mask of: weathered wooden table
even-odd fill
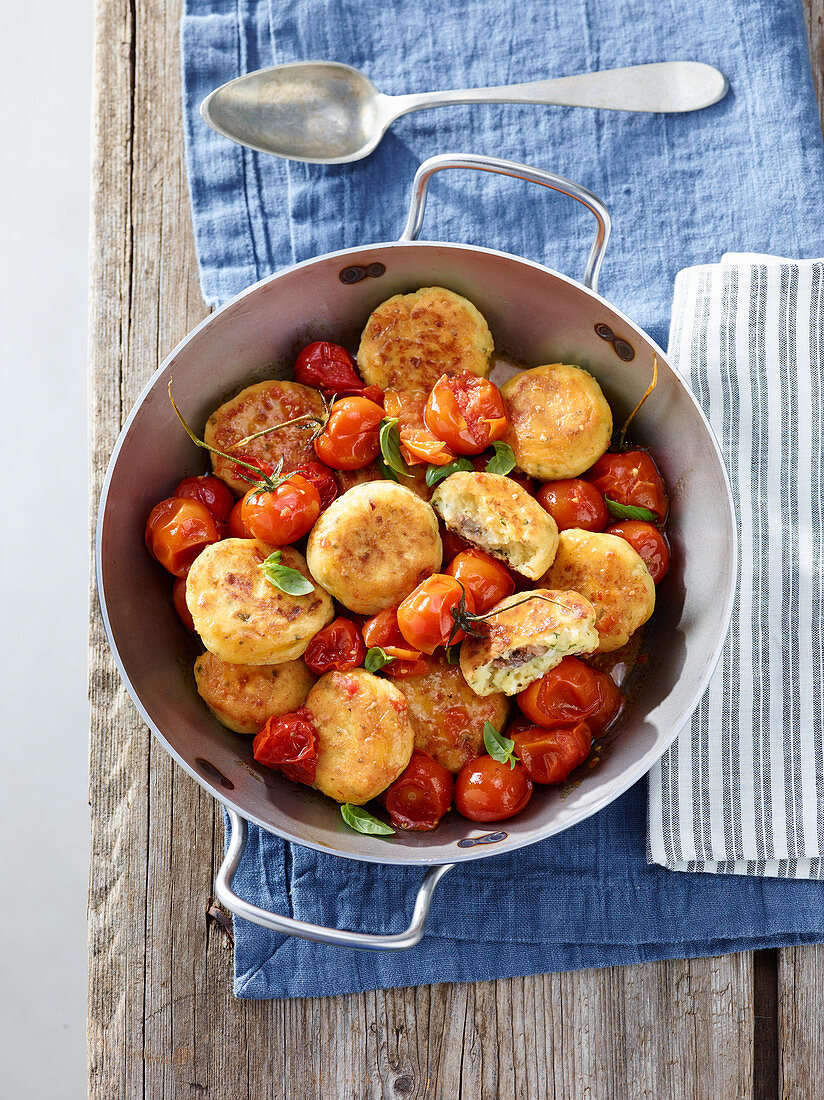
[[[224,929],[208,915],[214,874],[222,848],[222,821],[215,803],[151,739],[117,677],[93,599],[91,634],[91,826],[89,1027],[90,1096],[97,1100],[188,1098],[324,1100],[388,1097],[613,1100],[703,1098],[714,1100],[824,1097],[824,946],[461,985],[441,985],[313,1000],[238,1002],[231,995],[231,945]],[[109,454],[125,417],[157,362],[206,314],[198,288],[182,156],[178,42],[179,0],[97,0],[93,189],[91,340],[92,493],[95,503]],[[824,0],[805,0],[819,104],[823,102]]]

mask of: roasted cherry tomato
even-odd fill
[[[610,514],[602,494],[592,483],[578,478],[572,478],[548,482],[542,485],[536,493],[536,499],[555,521],[559,531],[574,528],[600,533],[610,522]]]
[[[664,533],[653,525],[644,521],[634,520],[626,520],[608,527],[606,532],[621,537],[630,543],[645,563],[654,583],[658,584],[668,572],[670,561],[670,551],[668,541]]]
[[[592,736],[588,722],[582,721],[573,726],[556,727],[551,729],[539,726],[533,726],[511,732],[515,752],[532,781],[541,784],[556,784],[565,781],[570,773],[586,759],[591,748]]]
[[[424,425],[423,416],[427,398],[427,392],[420,390],[399,390],[390,387],[384,394],[384,406],[387,417],[398,420],[398,430],[402,455],[409,465],[423,464],[445,465],[455,460],[455,455],[448,449],[443,441],[432,434]]]
[[[174,608],[182,622],[191,632],[196,633],[194,623],[186,602],[185,594],[186,590],[186,578],[177,578],[173,584],[172,599]]]
[[[241,521],[254,537],[275,546],[287,545],[306,535],[314,524],[320,513],[320,496],[314,485],[300,474],[294,474],[271,491],[263,489],[251,489],[243,499],[240,514]]]
[[[229,537],[238,538],[250,539],[255,537],[245,524],[242,517],[243,498],[236,502],[230,514],[228,522],[228,531]]]
[[[460,553],[453,558],[446,570],[447,574],[455,578],[465,589],[471,595],[476,613],[482,614],[489,610],[501,600],[515,591],[515,582],[505,565],[480,549],[472,548]]]
[[[314,387],[328,396],[334,394],[340,395],[358,393],[364,389],[364,383],[357,373],[355,359],[344,347],[320,340],[303,348],[297,357],[294,370],[295,380],[302,384]]]
[[[367,648],[379,647],[393,659],[380,670],[392,678],[402,678],[427,672],[429,667],[428,663],[418,650],[412,648],[400,632],[397,616],[397,608],[387,608],[365,622],[362,629],[362,634]]]
[[[609,675],[594,669],[577,658],[569,656],[519,693],[517,699],[520,709],[532,722],[545,727],[572,725],[584,719],[588,722],[593,736],[598,737],[618,716],[623,706],[624,696]]]
[[[145,530],[145,541],[150,552],[169,572],[178,577],[185,577],[195,559],[206,546],[218,541],[221,536],[217,522],[207,507],[199,501],[185,498],[170,498],[157,504],[152,510],[148,518]]]
[[[441,524],[440,527],[440,532],[443,548],[443,560],[446,564],[453,559],[460,553],[467,550],[473,549],[470,543],[454,533],[450,531]]]
[[[182,480],[174,491],[173,496],[196,500],[205,505],[219,523],[226,523],[235,503],[235,497],[227,485],[218,478],[210,475],[188,477]]]
[[[467,371],[443,374],[435,384],[427,399],[423,416],[425,426],[436,437],[443,440],[454,454],[469,455],[478,454],[493,442],[502,438],[508,423],[503,397],[493,382]]]
[[[281,771],[284,776],[295,782],[310,784],[314,781],[318,754],[318,734],[307,708],[301,707],[296,711],[277,717],[270,717],[255,737],[253,743],[253,755],[256,761],[270,768]]]
[[[366,654],[366,648],[361,632],[352,620],[339,616],[315,635],[311,640],[303,656],[306,665],[313,674],[320,675],[333,670],[342,672],[361,666]]]
[[[645,508],[652,512],[659,522],[664,522],[668,508],[668,500],[664,482],[652,457],[647,451],[637,450],[603,454],[584,476],[589,481],[605,496],[621,504]]]
[[[467,612],[475,613],[475,605],[471,592],[465,591],[456,579],[446,574],[433,574],[418,585],[397,609],[397,621],[401,633],[411,647],[423,653],[432,654],[438,646],[460,642],[466,634],[460,629],[452,636],[455,623],[451,613],[460,603],[463,597]]]
[[[321,511],[325,510],[337,497],[338,493],[337,483],[331,470],[324,464],[320,462],[307,462],[298,467],[295,472],[299,474],[314,485],[318,492],[320,499]]]
[[[378,404],[360,396],[350,396],[335,402],[332,407],[327,424],[313,444],[319,459],[332,469],[343,470],[353,470],[362,468],[374,460],[380,452],[379,429],[385,410]]]
[[[435,828],[451,806],[454,784],[453,775],[428,754],[419,749],[414,749],[410,761],[406,768],[380,797],[389,814],[391,822],[395,827],[410,830],[430,830]]]
[[[472,821],[485,822],[500,821],[511,817],[522,811],[530,801],[533,791],[532,781],[522,765],[517,763],[513,768],[509,763],[502,763],[487,755],[483,755],[470,761],[463,766],[455,781],[455,805],[459,812]]]

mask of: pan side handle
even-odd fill
[[[215,895],[223,906],[237,916],[284,935],[294,936],[321,943],[361,950],[405,950],[416,945],[423,936],[435,888],[454,864],[444,864],[431,867],[426,872],[418,889],[411,922],[404,932],[390,935],[373,934],[328,928],[276,914],[242,899],[233,889],[233,879],[246,845],[248,836],[248,822],[233,810],[227,808],[231,829],[229,845],[215,880]]]
[[[460,154],[444,154],[427,159],[419,168],[414,178],[408,220],[400,238],[400,242],[416,240],[421,230],[429,182],[434,173],[446,169],[472,169],[500,174],[542,185],[575,199],[591,211],[597,222],[596,235],[588,258],[583,281],[586,287],[597,293],[598,276],[611,231],[611,218],[604,203],[588,190],[556,174],[515,162],[480,155]]]

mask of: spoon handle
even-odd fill
[[[430,107],[483,102],[533,103],[644,112],[683,112],[701,109],[722,100],[729,85],[723,74],[708,64],[686,61],[647,64],[541,81],[495,87],[414,94],[389,97],[395,117],[405,113]]]

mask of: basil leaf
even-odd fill
[[[484,743],[488,753],[495,760],[502,763],[509,763],[511,768],[514,768],[518,758],[513,752],[514,746],[514,741],[503,736],[490,722],[485,721],[483,731]]]
[[[291,595],[307,595],[314,592],[314,585],[298,571],[287,566],[281,564],[281,550],[275,551],[258,566],[270,583],[281,591]]]
[[[653,523],[657,523],[657,516],[650,510],[640,506],[624,505],[612,499],[608,496],[604,497],[609,511],[613,517],[620,519],[632,519],[641,520]]]
[[[410,476],[410,470],[403,458],[400,449],[400,438],[397,418],[385,418],[381,423],[379,434],[380,448],[384,463],[393,471],[406,476]]]
[[[456,643],[447,647],[445,651],[446,658],[449,665],[455,665],[459,663],[460,643]]]
[[[375,673],[380,669],[393,660],[381,647],[371,647],[367,651],[364,661],[364,668],[371,673]]]
[[[471,462],[466,457],[461,457],[444,466],[428,465],[425,478],[427,486],[431,487],[452,474],[459,471],[464,471],[473,472],[474,468]]]
[[[380,455],[376,460],[376,464],[383,478],[397,482],[399,481],[398,475],[386,463]]]
[[[392,827],[383,822],[361,807],[349,803],[341,804],[341,814],[345,823],[354,830],[361,833],[385,836],[394,835],[395,831]]]
[[[508,444],[501,442],[496,442],[492,444],[495,452],[494,456],[488,461],[485,472],[506,476],[515,468],[516,464],[513,448]]]

